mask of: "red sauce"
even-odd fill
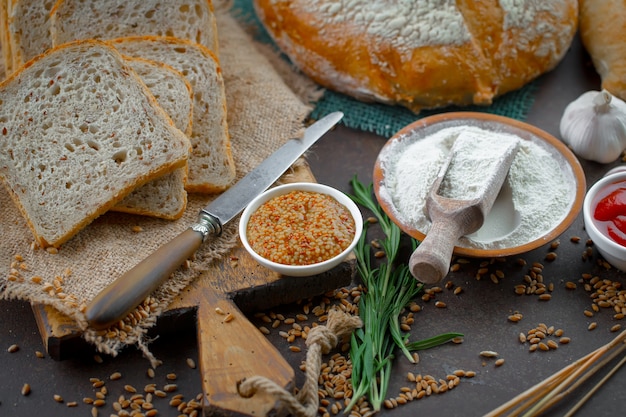
[[[601,231],[604,231],[607,236],[620,245],[626,246],[626,183],[614,183],[606,189],[602,198],[598,202],[594,211],[594,218]]]

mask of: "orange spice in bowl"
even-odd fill
[[[267,191],[255,199],[243,212],[239,227],[240,238],[244,247],[258,263],[285,275],[296,276],[315,275],[332,268],[345,259],[355,246],[362,232],[362,218],[357,206],[346,195],[331,187],[314,183],[295,183],[276,187]]]

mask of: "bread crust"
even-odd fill
[[[622,100],[626,100],[626,0],[580,0],[580,34],[582,42],[591,57],[596,70],[601,77],[602,87]]]
[[[489,105],[495,97],[519,88],[555,66],[566,52],[576,31],[578,11],[577,0],[556,0],[549,2],[526,1],[519,9],[505,11],[498,0],[474,1],[417,1],[401,10],[397,1],[372,2],[364,0],[355,0],[339,3],[328,0],[313,3],[307,0],[254,0],[255,9],[260,20],[276,43],[302,71],[324,87],[350,95],[361,100],[403,105],[414,111],[451,105]],[[436,10],[424,13],[426,6]],[[431,13],[429,18],[419,17]]]

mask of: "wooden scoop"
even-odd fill
[[[511,136],[496,137],[486,136],[477,136],[464,132],[456,139],[446,162],[440,171],[427,196],[425,210],[432,223],[426,237],[410,257],[409,265],[412,275],[421,282],[431,284],[438,282],[447,275],[454,247],[460,237],[477,231],[482,225],[486,216],[491,209],[505,179],[519,147],[520,141]]]

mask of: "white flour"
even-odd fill
[[[439,175],[443,175],[437,194],[446,198],[466,201],[475,199],[485,194],[488,186],[492,183],[497,165],[504,157],[508,150],[514,149],[520,139],[512,135],[493,135],[486,131],[478,132],[464,130],[457,138],[451,151],[450,163],[447,167],[443,166]]]
[[[498,200],[510,200],[497,202],[485,221],[485,225],[494,225],[500,229],[493,239],[484,239],[490,234],[478,232],[476,238],[463,237],[457,245],[462,247],[484,249],[499,249],[513,247],[533,241],[555,226],[566,216],[573,201],[575,186],[566,178],[560,161],[537,141],[522,139],[520,147],[513,162]],[[379,156],[379,162],[385,174],[385,183],[379,187],[379,197],[391,205],[399,221],[426,234],[430,227],[430,222],[424,211],[426,196],[441,167],[446,160],[451,148],[460,132],[466,132],[478,136],[488,135],[496,138],[508,134],[484,130],[474,126],[463,125],[445,128],[421,139],[404,136],[386,146]],[[468,166],[467,176],[472,177],[477,171]],[[504,210],[496,209],[499,204]]]

